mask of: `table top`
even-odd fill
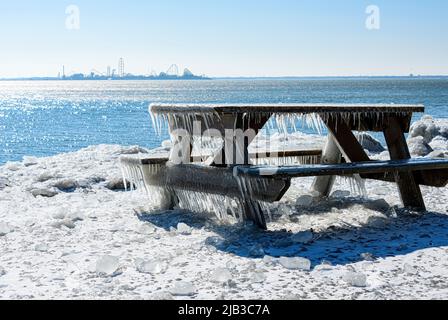
[[[286,113],[295,113],[299,114],[314,113],[393,113],[420,113],[425,111],[425,106],[416,104],[414,105],[406,104],[320,104],[150,104],[150,112],[154,114],[165,114],[218,113],[228,113],[232,114],[239,113],[271,113],[275,114]]]

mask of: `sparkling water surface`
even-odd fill
[[[349,103],[396,103],[425,104],[427,113],[437,118],[448,118],[448,78],[355,78],[315,79],[260,80],[160,81],[0,81],[0,163],[19,160],[26,156],[46,156],[75,150],[92,145],[105,144],[139,145],[150,148],[160,146],[162,140],[168,139],[168,135],[159,136],[153,131],[148,109],[149,103]],[[415,119],[419,118],[422,114],[416,114]]]

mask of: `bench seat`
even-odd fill
[[[448,182],[448,159],[432,159],[421,158],[413,159],[389,161],[375,161],[348,163],[334,164],[305,165],[291,166],[240,166],[236,169],[239,175],[245,175],[254,177],[287,178],[292,178],[312,176],[340,176],[357,174],[361,174],[362,177],[383,180],[377,174],[384,175],[384,180],[388,179],[388,173],[405,172],[411,171],[418,175],[422,173],[431,173],[430,178],[428,174],[421,175],[420,180],[424,177],[429,181],[427,185],[440,186],[446,186]],[[426,181],[420,181],[423,185]]]

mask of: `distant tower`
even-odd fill
[[[119,59],[118,68],[118,73],[119,77],[123,78],[125,73],[124,70],[124,59],[122,58]]]
[[[109,65],[107,68],[107,77],[110,78],[111,76],[111,68]]]
[[[65,79],[66,78],[65,71],[65,66],[63,66],[62,69],[62,78]]]

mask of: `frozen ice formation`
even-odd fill
[[[226,284],[229,283],[230,280],[232,280],[232,274],[229,269],[225,268],[218,268],[213,271],[212,272],[210,276],[210,280],[216,283],[222,284]]]
[[[174,286],[170,289],[170,293],[175,296],[192,296],[196,295],[197,291],[195,286],[190,282],[182,281],[178,281],[180,282],[176,282]]]
[[[174,298],[172,294],[168,292],[162,291],[158,292],[157,292],[152,295],[151,294],[150,300],[161,301],[167,301],[174,300]]]
[[[7,187],[9,185],[9,181],[6,178],[0,177],[0,191]]]
[[[12,230],[10,226],[6,223],[2,222],[0,222],[0,236],[4,236],[12,232]]]
[[[265,271],[261,270],[256,270],[250,274],[249,277],[253,284],[254,283],[264,283],[267,278],[266,273]]]
[[[106,255],[108,256],[104,256],[97,260],[96,267],[96,273],[100,276],[112,276],[116,274],[119,268],[119,259],[116,257]]]
[[[146,223],[145,223],[138,229],[138,233],[142,235],[150,235],[156,232],[156,228],[152,224]]]
[[[407,263],[406,262],[403,266],[403,272],[410,275],[417,275],[418,273],[418,269],[413,266]]]
[[[30,191],[33,196],[36,197],[40,196],[42,197],[46,197],[50,198],[55,196],[59,193],[53,188],[35,188]]]
[[[65,227],[69,229],[74,229],[76,226],[74,222],[71,219],[65,218],[61,220],[58,220],[52,224],[53,227],[58,228]]]
[[[448,148],[448,121],[444,120],[435,120],[430,116],[424,116],[421,120],[414,123],[411,127],[408,140],[409,147],[412,155],[417,156],[425,156],[429,154],[434,150],[440,150],[446,152]]]
[[[30,156],[24,156],[22,162],[25,167],[28,167],[33,166],[38,164],[38,158]]]
[[[6,274],[6,270],[2,267],[0,267],[0,277]]]
[[[350,191],[344,190],[335,190],[331,195],[332,198],[342,198],[349,197],[351,195]]]
[[[356,287],[366,287],[367,285],[367,278],[365,274],[358,272],[353,271],[349,271],[343,275],[343,280],[351,286]]]
[[[186,224],[184,223],[178,223],[177,228],[177,233],[183,235],[191,235],[192,231],[192,228]]]
[[[303,195],[299,197],[298,197],[296,201],[296,205],[299,207],[308,207],[312,205],[314,201],[314,197],[310,195]]]
[[[48,249],[48,245],[44,243],[40,243],[35,246],[35,251],[42,252],[42,253],[47,252],[49,248]]]
[[[56,188],[62,191],[72,191],[77,188],[78,188],[79,185],[78,182],[72,179],[63,179],[58,181],[57,181],[52,185]]]
[[[137,260],[136,263],[136,270],[142,273],[155,274],[160,274],[165,272],[167,268],[167,265],[165,261],[160,260],[156,259],[157,260],[144,261],[146,260]]]
[[[385,149],[381,143],[369,134],[365,132],[361,132],[357,134],[357,136],[358,140],[364,149],[368,150],[369,152],[376,153],[380,153],[384,151],[385,151]]]
[[[280,265],[287,269],[294,270],[300,270],[309,271],[311,268],[311,261],[305,258],[299,257],[281,257],[279,260]]]
[[[433,150],[427,142],[425,142],[424,138],[420,136],[419,136],[408,139],[408,141],[407,141],[410,153],[414,156],[425,156],[432,152]]]
[[[313,232],[311,231],[304,231],[293,235],[290,238],[292,242],[297,243],[306,244],[312,241],[314,237]]]

